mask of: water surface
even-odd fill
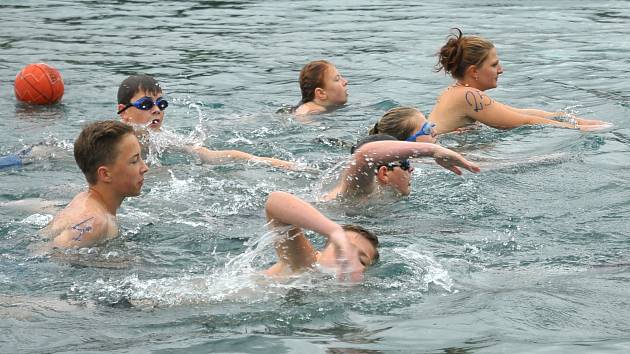
[[[72,158],[72,142],[85,122],[115,117],[116,87],[128,75],[143,72],[158,77],[170,102],[164,129],[214,149],[233,149],[305,163],[316,172],[287,172],[259,165],[235,164],[208,166],[182,154],[161,152],[158,138],[142,196],[126,200],[118,215],[122,236],[105,246],[64,255],[40,254],[37,232],[50,218],[51,211],[4,205],[0,210],[0,339],[1,352],[285,352],[376,353],[380,352],[471,353],[627,353],[630,349],[630,291],[628,171],[630,96],[626,79],[630,71],[630,46],[626,38],[630,7],[627,1],[584,2],[566,1],[495,2],[415,1],[183,1],[146,5],[116,1],[9,1],[0,4],[0,53],[0,153],[14,152],[27,145],[42,143],[51,152],[25,168],[0,171],[0,203],[38,199],[62,206],[86,185]],[[323,274],[283,283],[268,283],[250,275],[273,261],[274,254],[265,237],[263,207],[268,192],[285,189],[313,202],[348,154],[349,147],[390,107],[410,104],[428,113],[441,90],[452,81],[432,70],[438,49],[453,26],[494,41],[505,71],[491,97],[514,106],[568,111],[613,122],[616,128],[596,134],[542,127],[525,127],[506,132],[488,128],[441,142],[480,162],[482,174],[458,177],[426,160],[417,161],[410,197],[384,200],[350,212],[340,203],[318,203],[319,207],[336,221],[362,224],[377,231],[382,243],[381,262],[366,273],[365,283],[350,288]],[[350,105],[305,125],[275,111],[299,101],[298,72],[307,61],[323,58],[334,62],[350,82]],[[16,104],[11,83],[23,65],[45,61],[61,70],[67,87],[62,103],[48,108]]]

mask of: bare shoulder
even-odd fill
[[[298,117],[303,116],[317,114],[325,113],[326,109],[325,108],[318,105],[312,103],[312,102],[308,102],[301,105],[293,112],[294,116]]]
[[[456,89],[457,93],[454,98],[459,106],[463,106],[467,111],[473,113],[477,113],[486,110],[492,106],[496,102],[486,93],[478,89],[470,87],[464,87]]]
[[[63,248],[80,247],[89,247],[94,246],[114,237],[117,235],[117,224],[114,216],[107,213],[87,212],[67,219],[63,221],[63,225],[59,224],[54,229],[50,229],[52,241],[54,246]]]
[[[72,247],[89,247],[116,236],[117,232],[117,228],[115,216],[110,214],[87,196],[87,193],[84,192],[79,194],[67,205],[65,209],[58,213],[49,224],[41,232],[42,236],[52,239],[53,245],[57,247],[67,248]]]

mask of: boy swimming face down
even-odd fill
[[[266,205],[266,213],[272,227],[291,227],[289,231],[281,234],[275,244],[278,261],[264,272],[266,275],[276,277],[291,275],[313,269],[317,265],[333,270],[337,273],[339,280],[346,280],[354,282],[361,280],[366,267],[374,263],[380,257],[377,248],[379,239],[372,233],[359,226],[353,225],[342,226],[330,220],[311,205],[297,197],[285,192],[274,192],[269,195]],[[327,238],[327,244],[321,251],[317,251],[303,233],[303,229],[312,230]]]

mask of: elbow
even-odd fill
[[[267,200],[265,204],[265,208],[268,212],[275,205],[280,202],[281,202],[281,200],[287,197],[288,193],[286,192],[278,191],[274,191],[269,194]]]

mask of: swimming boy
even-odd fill
[[[130,124],[145,126],[153,131],[159,131],[164,121],[165,110],[168,106],[168,102],[163,97],[163,93],[159,84],[153,77],[146,75],[132,75],[123,81],[119,87],[117,97],[118,102],[117,109],[117,113],[123,122]],[[286,168],[290,169],[295,168],[295,163],[272,158],[255,156],[238,150],[231,150],[213,151],[201,146],[190,146],[182,146],[187,151],[195,154],[205,163],[215,164],[238,160],[262,162],[266,163],[275,167]]]
[[[125,198],[139,195],[144,181],[144,174],[149,170],[141,156],[141,148],[131,126],[115,121],[98,121],[85,126],[74,144],[74,155],[76,163],[84,174],[88,184],[88,190],[80,193],[42,230],[42,234],[53,239],[53,246],[61,248],[72,248],[91,247],[117,236],[116,212]]]
[[[479,167],[463,158],[460,154],[435,144],[414,142],[400,141],[391,136],[383,134],[371,135],[359,142],[357,146],[352,151],[353,155],[343,172],[341,182],[324,196],[323,200],[331,200],[339,196],[362,199],[368,197],[378,190],[388,187],[392,188],[402,195],[406,195],[410,193],[412,167],[408,159],[423,156],[431,156],[441,166],[459,175],[463,174],[460,167],[475,173],[479,172]]]
[[[361,281],[365,268],[378,260],[379,254],[377,249],[378,239],[374,234],[357,225],[346,225],[342,226],[332,221],[308,203],[288,193],[282,192],[272,192],[269,196],[266,203],[266,213],[272,227],[284,227],[291,226],[290,230],[280,236],[275,245],[278,260],[276,264],[266,270],[264,274],[275,277],[291,275],[313,269],[318,266],[335,271],[339,280]],[[312,230],[326,237],[328,244],[320,251],[316,251],[312,244],[305,236],[303,229]]]

